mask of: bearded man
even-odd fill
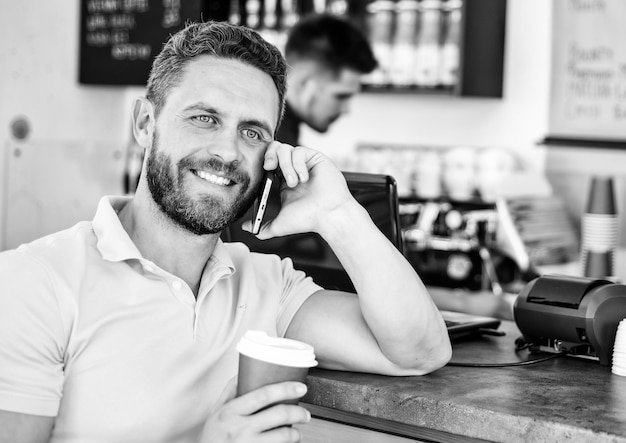
[[[298,442],[299,430],[288,425],[307,422],[311,416],[303,406],[277,403],[302,397],[307,387],[299,382],[274,383],[235,398],[238,355],[235,346],[248,329],[311,343],[321,367],[393,375],[422,375],[443,366],[452,355],[446,328],[438,311],[414,269],[374,225],[365,210],[352,198],[341,172],[320,152],[273,141],[284,107],[286,65],[279,51],[251,30],[222,23],[191,24],[171,37],[153,64],[146,95],[137,99],[132,109],[134,138],[147,152],[136,192],[132,197],[103,197],[92,220],[0,254],[0,442],[251,442]],[[355,283],[357,294],[324,290],[302,272],[294,269],[290,259],[254,253],[241,243],[223,244],[219,233],[248,208],[257,192],[265,170],[278,169],[286,179],[281,195],[284,204],[278,216],[262,228],[259,239],[304,232],[317,232],[329,243]]]

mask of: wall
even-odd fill
[[[129,88],[90,86],[79,85],[77,81],[78,59],[79,1],[53,0],[23,0],[19,1],[1,1],[0,6],[0,149],[0,182],[2,187],[0,196],[0,233],[4,233],[8,215],[5,205],[5,195],[8,187],[16,184],[7,182],[6,169],[15,146],[25,149],[53,150],[65,146],[86,145],[89,149],[94,144],[110,151],[113,161],[123,154],[130,131],[129,121],[131,97],[141,92],[141,88]],[[14,143],[10,135],[10,124],[18,116],[25,116],[31,125],[31,135],[22,143]],[[48,164],[49,170],[45,171],[56,184],[68,179],[59,161]],[[66,187],[73,187],[79,199],[86,188],[79,183],[66,183]],[[62,200],[65,196],[48,194],[46,198]],[[27,185],[30,177],[22,177],[19,186]],[[89,204],[88,214],[92,213],[97,201]],[[0,250],[6,244],[4,236],[0,235]],[[42,171],[32,170],[30,174],[38,174]],[[110,189],[118,188],[117,184],[111,184]],[[43,231],[50,231],[45,225]]]
[[[319,148],[335,157],[348,157],[359,143],[371,142],[442,146],[463,145],[513,148],[544,163],[545,150],[535,144],[546,135],[549,83],[551,3],[544,0],[508,0],[504,98],[499,100],[413,95],[361,94],[354,102],[351,114],[342,119],[324,136],[305,130],[303,137],[304,144]],[[0,7],[0,144],[4,147],[10,138],[9,126],[14,116],[25,115],[32,124],[31,140],[44,147],[46,141],[53,143],[76,142],[110,144],[114,149],[123,150],[129,135],[129,111],[132,97],[143,92],[140,88],[82,86],[77,83],[79,2],[63,0],[22,0],[18,2],[1,2]],[[613,153],[610,161],[621,161],[621,153]],[[7,214],[0,211],[0,232]],[[5,187],[6,173],[0,179]]]

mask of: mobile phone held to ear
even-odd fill
[[[270,192],[275,182],[277,182],[278,178],[277,174],[272,171],[266,171],[263,181],[263,184],[259,195],[255,201],[254,206],[251,233],[255,235],[259,233],[268,204]]]

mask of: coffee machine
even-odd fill
[[[471,291],[490,291],[498,294],[504,292],[518,292],[526,282],[536,276],[531,267],[522,265],[502,248],[500,215],[496,204],[477,200],[458,202],[447,200],[436,201],[428,200],[413,200],[400,202],[400,208],[405,254],[424,282],[428,285],[452,288],[459,288]]]

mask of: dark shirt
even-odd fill
[[[280,142],[289,144],[295,146],[299,144],[300,128],[300,124],[302,121],[295,113],[287,102],[284,117],[276,135],[276,140]]]

